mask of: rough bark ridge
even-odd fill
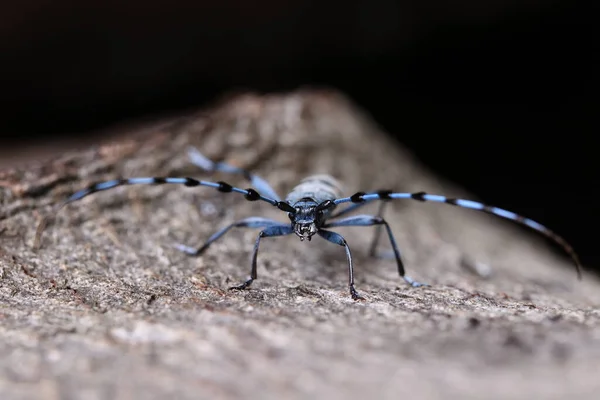
[[[381,188],[463,195],[459,189],[439,180],[384,135],[343,96],[329,91],[304,91],[283,95],[241,95],[143,136],[136,136],[20,169],[2,171],[0,234],[0,399],[90,399],[341,398],[489,398],[593,398],[600,389],[597,366],[600,345],[598,281],[588,276],[578,283],[573,270],[534,233],[529,235],[492,216],[439,204],[396,201],[385,213],[402,249],[408,274],[433,286],[413,289],[402,283],[391,260],[372,260],[366,255],[373,228],[348,228],[337,230],[345,235],[355,256],[357,288],[368,301],[355,303],[348,296],[346,263],[343,249],[317,238],[308,244],[293,237],[265,239],[259,255],[259,278],[251,289],[240,293],[224,290],[248,275],[250,253],[257,230],[234,230],[199,258],[189,258],[170,247],[173,242],[199,245],[219,226],[244,216],[259,215],[287,220],[286,215],[266,204],[246,202],[242,197],[209,189],[166,186],[135,186],[97,193],[62,210],[42,237],[42,248],[34,252],[31,246],[37,221],[60,199],[91,182],[122,176],[179,175],[208,178],[189,163],[183,150],[192,143],[208,155],[255,170],[283,194],[308,173],[329,172],[346,183],[348,194]],[[492,274],[486,278],[470,272],[466,265],[489,264]],[[211,178],[247,186],[243,179],[217,174]]]

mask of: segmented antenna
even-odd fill
[[[288,204],[284,202],[262,195],[252,188],[244,189],[238,188],[224,182],[214,182],[198,180],[187,177],[138,177],[140,178],[118,179],[91,184],[88,188],[76,192],[59,205],[55,214],[67,205],[94,193],[126,185],[144,184],[148,185],[169,184],[181,184],[190,187],[204,186],[214,188],[221,192],[226,193],[236,192],[242,194],[246,200],[251,201],[261,200],[279,208],[284,211],[293,213],[296,210]],[[34,243],[34,248],[39,248],[41,241],[41,236],[48,222],[48,218],[43,218],[37,228]]]
[[[358,192],[349,197],[339,198],[332,201],[336,204],[347,203],[361,203],[376,200],[407,199],[411,199],[426,202],[433,202],[444,203],[464,208],[476,210],[495,215],[505,219],[511,220],[539,232],[561,246],[574,262],[576,268],[578,279],[582,280],[582,269],[579,257],[569,243],[563,238],[545,226],[531,219],[524,217],[513,212],[474,201],[464,199],[450,198],[440,195],[429,194],[424,192],[408,193],[397,193],[389,191],[380,191],[371,193]]]

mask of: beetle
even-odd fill
[[[148,184],[152,185],[165,184],[179,184],[189,187],[203,186],[212,188],[224,193],[236,193],[242,195],[247,201],[259,201],[267,203],[288,214],[289,219],[287,223],[260,217],[249,217],[234,222],[218,230],[201,246],[196,248],[181,244],[174,245],[177,249],[191,256],[199,256],[213,243],[232,229],[239,227],[261,229],[256,239],[251,258],[251,269],[249,278],[239,285],[228,288],[232,290],[242,290],[248,288],[257,278],[257,257],[261,239],[294,234],[302,240],[310,241],[313,236],[317,235],[330,242],[344,247],[348,265],[348,284],[351,297],[356,300],[363,300],[355,288],[352,254],[344,237],[329,229],[339,227],[364,226],[377,226],[377,233],[370,247],[370,254],[375,256],[382,226],[384,227],[392,247],[399,275],[405,282],[414,287],[429,286],[414,280],[405,274],[405,270],[395,238],[389,225],[382,216],[384,202],[380,208],[378,215],[346,215],[373,201],[380,200],[387,202],[392,200],[409,199],[425,202],[438,202],[492,214],[528,227],[551,239],[563,248],[574,260],[579,280],[582,276],[580,259],[571,246],[561,237],[540,223],[507,210],[491,206],[475,201],[419,192],[412,193],[381,190],[370,192],[359,192],[347,197],[343,197],[341,183],[331,176],[322,174],[309,176],[301,180],[283,200],[279,196],[266,180],[244,169],[222,162],[215,162],[206,157],[195,148],[191,146],[188,150],[188,156],[193,164],[208,172],[222,172],[241,175],[251,184],[252,188],[242,189],[221,181],[216,182],[200,180],[188,177],[140,177],[110,180],[93,184],[82,190],[75,192],[60,205],[57,211],[69,204],[94,193],[125,185]],[[40,239],[46,224],[45,219],[40,222],[36,233],[35,247],[39,247]],[[338,211],[339,205],[349,204]]]

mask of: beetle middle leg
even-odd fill
[[[388,223],[383,218],[375,216],[365,215],[358,215],[327,223],[323,227],[327,228],[349,226],[370,226],[383,225],[387,231],[390,242],[392,246],[397,265],[399,275],[409,284],[414,287],[429,286],[428,284],[418,282],[410,277],[405,275],[405,271],[398,246]]]

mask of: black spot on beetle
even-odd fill
[[[245,190],[249,193],[245,194],[245,198],[250,201],[255,201],[260,199],[260,196],[258,192],[251,188]]]
[[[187,187],[193,187],[201,185],[199,184],[201,183],[197,180],[192,178],[187,177],[189,178],[185,178],[186,180],[184,184]]]
[[[389,190],[381,190],[377,192],[377,194],[380,198],[382,200],[389,200],[391,199],[390,194],[393,192]]]
[[[232,191],[232,186],[224,182],[221,181],[217,182],[219,185],[220,186],[216,189],[221,192],[228,193]]]
[[[351,202],[356,203],[362,202],[365,200],[361,197],[365,195],[365,193],[363,192],[358,192],[356,193],[350,197],[351,201]]]
[[[424,196],[428,193],[424,192],[419,192],[411,194],[411,197],[416,200],[421,201],[425,201],[425,200]]]

